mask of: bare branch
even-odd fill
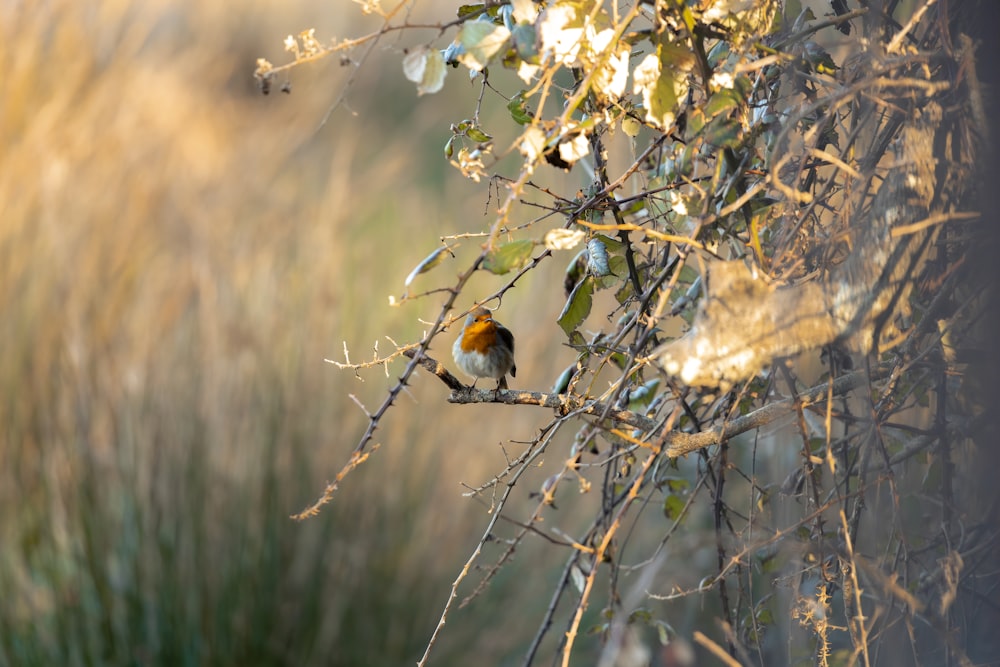
[[[648,433],[654,432],[658,425],[657,421],[634,412],[611,408],[604,402],[573,395],[511,390],[474,389],[464,385],[438,361],[426,355],[422,355],[419,364],[439,377],[454,392],[447,398],[448,402],[457,404],[498,403],[510,405],[530,405],[557,410],[560,415],[575,414],[600,415]],[[725,423],[720,427],[695,433],[673,431],[666,434],[663,441],[664,451],[668,457],[677,457],[723,442],[735,436],[769,424],[795,411],[795,399],[790,398],[770,403],[755,411]],[[839,397],[869,381],[866,371],[857,371],[833,381],[832,396]],[[807,389],[799,395],[800,406],[805,407],[824,402],[831,388],[828,382]],[[417,351],[409,349],[403,353],[412,359]]]

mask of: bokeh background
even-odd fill
[[[548,416],[532,410],[447,405],[445,386],[424,374],[380,425],[377,455],[353,474],[320,517],[298,524],[288,517],[313,501],[346,460],[368,421],[349,396],[374,410],[403,365],[354,374],[324,363],[324,358],[368,359],[377,340],[382,353],[418,337],[440,306],[441,295],[390,308],[409,271],[448,234],[482,231],[491,223],[488,186],[463,179],[442,157],[449,124],[471,116],[479,88],[454,75],[441,95],[419,98],[401,69],[402,48],[437,36],[431,31],[383,39],[358,70],[330,58],[291,72],[291,94],[261,95],[251,75],[258,56],[285,63],[284,37],[312,27],[323,41],[361,35],[379,25],[353,2],[251,0],[239,3],[142,0],[0,2],[0,626],[0,665],[305,665],[412,664],[421,655],[454,580],[489,520],[484,504],[462,497],[462,484],[479,485],[503,467],[502,438],[532,435]],[[435,653],[436,664],[500,664],[521,654],[547,604],[546,582],[559,561],[500,575],[469,613],[453,615]],[[550,262],[506,298],[500,311],[520,342],[518,385],[547,388],[572,356],[557,337],[562,267]],[[416,280],[411,291],[447,284],[477,256],[480,240],[464,239],[455,258]],[[501,286],[500,277],[476,277],[460,308]],[[453,330],[432,351],[447,360]],[[321,122],[342,93],[345,101]]]

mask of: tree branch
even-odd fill
[[[463,404],[484,403],[499,403],[511,405],[533,405],[557,410],[561,414],[597,414],[648,433],[660,426],[658,421],[631,411],[611,408],[604,402],[573,395],[511,390],[475,389],[462,383],[437,360],[424,354],[417,363],[441,379],[452,391],[447,400],[451,403]],[[766,425],[795,411],[795,398],[787,398],[770,404],[712,429],[694,433],[674,431],[664,434],[662,448],[668,457],[678,457],[730,439],[735,436]],[[870,378],[866,371],[860,370],[836,379],[833,383],[832,395],[838,397],[875,378]],[[828,396],[830,389],[829,383],[822,383],[800,393],[798,399],[802,407],[822,403]],[[402,353],[413,360],[419,350],[411,349]]]
[[[663,444],[668,457],[678,457],[729,439],[735,436],[771,423],[795,410],[795,398],[787,398],[767,405],[755,411],[728,422],[724,422],[720,427],[696,433],[673,432],[666,434]],[[860,370],[836,379],[833,383],[833,396],[841,396],[870,380],[865,371]],[[824,401],[830,389],[828,382],[815,386],[799,394],[798,400],[803,408]]]
[[[420,365],[441,379],[452,391],[447,400],[451,403],[465,404],[482,403],[501,403],[511,405],[533,405],[554,409],[565,415],[570,413],[603,415],[618,422],[649,432],[657,428],[658,422],[637,413],[625,410],[609,409],[606,403],[573,395],[511,390],[475,389],[462,383],[438,361],[425,354],[417,361]],[[403,354],[412,359],[418,350],[406,350]]]

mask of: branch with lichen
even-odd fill
[[[596,415],[633,427],[646,433],[653,433],[663,425],[656,420],[631,411],[616,409],[604,402],[570,394],[555,394],[531,391],[476,389],[462,384],[441,362],[424,354],[417,359],[418,364],[435,375],[453,391],[446,400],[457,404],[498,403],[510,405],[530,405],[557,410],[561,415],[576,414]],[[677,457],[726,441],[735,436],[767,425],[795,411],[797,405],[803,408],[824,402],[830,393],[831,387],[829,381],[799,393],[797,398],[788,398],[770,403],[759,409],[710,429],[694,433],[671,431],[663,435],[662,451],[669,457]],[[870,381],[865,371],[856,371],[832,381],[832,396],[839,397]],[[408,349],[402,353],[410,359],[417,358],[418,350]]]

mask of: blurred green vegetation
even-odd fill
[[[345,340],[358,361],[387,333],[402,342],[418,333],[437,302],[390,309],[387,298],[444,233],[480,230],[487,184],[473,187],[445,165],[440,149],[448,135],[439,117],[446,95],[425,106],[402,76],[398,53],[375,52],[349,91],[349,104],[318,125],[351,71],[332,62],[296,71],[291,95],[260,96],[250,76],[257,55],[280,61],[283,35],[316,26],[318,34],[345,36],[360,12],[349,2],[290,5],[262,0],[230,8],[213,2],[58,1],[0,4],[0,435],[0,665],[350,665],[411,663],[420,656],[456,574],[479,538],[487,508],[460,499],[460,482],[478,483],[504,464],[491,424],[510,424],[511,415],[449,407],[437,382],[413,390],[378,432],[385,446],[357,472],[318,518],[298,524],[288,518],[313,500],[347,457],[367,422],[348,394],[370,406],[391,382],[378,371],[360,380],[322,361],[340,357]],[[530,613],[485,628],[480,615],[454,615],[435,655],[437,664],[499,664],[527,643],[545,605],[522,574],[512,586],[505,574],[473,605],[523,605]],[[544,341],[543,324],[506,310],[506,319],[529,344]],[[565,358],[524,366],[524,376],[545,384]]]

